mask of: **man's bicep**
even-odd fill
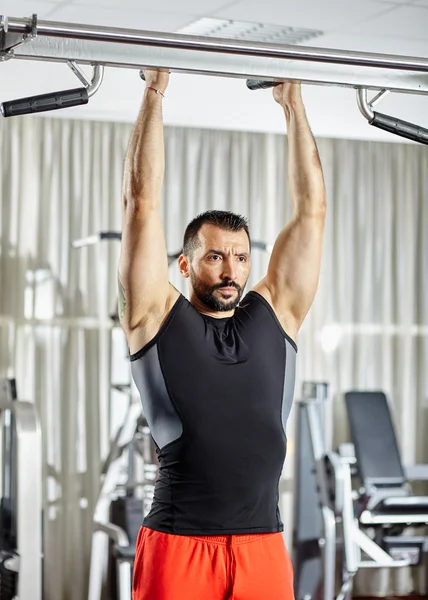
[[[293,218],[281,232],[275,242],[264,283],[268,289],[274,307],[278,314],[291,315],[299,327],[311,306],[318,286],[321,260],[324,220],[322,216],[308,215]]]
[[[153,208],[144,208],[137,211],[124,209],[121,249],[118,272],[119,283],[119,316],[122,323],[126,328],[131,330],[138,326],[149,313],[160,314],[165,310],[169,292],[167,251],[163,229],[159,211]]]

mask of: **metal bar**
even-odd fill
[[[385,514],[377,516],[373,516],[369,511],[363,511],[360,518],[360,522],[365,526],[376,525],[389,525],[396,524],[403,525],[428,524],[428,514],[403,514],[399,515],[389,514]]]
[[[42,452],[41,428],[35,406],[27,402],[13,402],[11,408],[14,414],[17,437],[17,467],[18,479],[17,483],[18,491],[18,547],[20,556],[19,597],[23,600],[41,600],[42,595]]]
[[[322,517],[324,545],[322,555],[323,570],[324,574],[323,581],[323,599],[328,600],[333,600],[336,576],[336,519],[330,504],[327,485],[325,466],[326,449],[325,444],[325,437],[323,431],[323,414],[328,396],[328,387],[325,383],[303,382],[303,394],[304,398],[301,402],[307,418],[309,432],[310,444],[314,461],[316,482]]]
[[[359,565],[360,568],[380,568],[384,567],[387,568],[391,567],[398,568],[409,566],[411,562],[407,559],[399,560],[395,560],[377,544],[362,531],[357,527],[355,527],[353,534],[355,542],[367,556],[368,556],[374,561],[361,561]]]
[[[117,560],[117,564],[116,569],[118,581],[118,590],[119,600],[129,600],[132,589],[132,574],[131,563],[128,561],[123,561]]]
[[[9,402],[0,400],[0,412],[11,411],[16,434],[16,458],[17,486],[16,507],[18,552],[20,557],[19,570],[19,599],[24,600],[41,600],[42,596],[42,445],[39,419],[34,405],[28,402]]]
[[[341,464],[342,474],[342,479],[341,481],[343,498],[342,521],[344,560],[347,575],[353,577],[358,570],[361,554],[358,546],[356,545],[354,533],[358,526],[355,519],[354,512],[354,506],[352,494],[352,485],[350,465],[343,459]]]
[[[101,532],[106,533],[118,546],[128,548],[130,543],[126,532],[120,527],[112,523],[102,522],[97,522],[97,520],[94,524],[94,533]]]
[[[371,107],[373,107],[377,104],[390,93],[390,90],[383,90],[377,94],[369,103]]]
[[[402,56],[392,56],[384,54],[369,54],[353,51],[348,51],[311,47],[289,46],[277,44],[257,43],[225,39],[169,33],[158,33],[120,28],[111,28],[103,26],[85,25],[47,21],[37,21],[37,35],[41,36],[83,40],[143,45],[176,49],[195,50],[277,58],[281,58],[343,64],[428,72],[428,59]],[[28,33],[28,29],[31,23],[30,19],[20,18],[7,18],[8,31],[12,33]],[[3,18],[0,24],[0,29],[4,23]]]
[[[77,249],[78,248],[85,247],[85,246],[97,244],[100,239],[100,235],[99,234],[95,234],[84,238],[78,239],[73,241],[72,243],[72,247]]]
[[[175,71],[279,81],[286,79],[299,79],[303,82],[350,87],[363,87],[376,90],[404,91],[424,94],[428,94],[428,59],[414,57],[394,56],[309,47],[247,42],[242,41],[123,29],[40,21],[37,26],[37,37],[14,50],[14,58],[55,62],[67,62],[71,60],[80,63],[139,69],[143,66],[169,69]],[[12,33],[27,33],[31,23],[30,19],[0,18],[0,27]]]
[[[357,104],[359,109],[361,113],[366,119],[370,121],[374,116],[374,112],[367,99],[367,89],[357,89]]]
[[[92,97],[98,90],[103,82],[104,70],[104,66],[98,65],[94,65],[92,81],[90,83],[87,87],[88,97]]]
[[[69,67],[78,78],[85,87],[88,87],[90,84],[86,76],[83,72],[78,66],[77,64],[70,60],[67,64]]]

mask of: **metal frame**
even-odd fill
[[[324,575],[322,579],[322,597],[326,600],[334,598],[336,573],[336,519],[328,498],[328,491],[324,460],[327,452],[324,433],[322,426],[324,409],[328,396],[328,385],[323,383],[304,382],[302,388],[303,397],[300,402],[307,420],[310,444],[314,462],[315,475],[321,511],[322,537],[320,541],[322,568]]]
[[[384,89],[369,102],[367,99],[367,88],[361,88],[357,90],[357,104],[360,111],[364,117],[368,120],[369,124],[399,136],[424,144],[428,144],[428,129],[422,127],[412,123],[397,118],[390,115],[387,115],[373,111],[373,106],[386,96],[391,91],[388,89]]]
[[[89,81],[86,76],[83,72],[74,61],[68,61],[67,63],[70,68],[83,84],[87,90],[88,98],[92,97],[99,89],[103,81],[104,71],[104,67],[98,64],[93,66],[93,75],[91,80]]]
[[[314,471],[319,502],[318,506],[322,525],[322,535],[320,542],[323,576],[320,580],[323,600],[350,600],[352,593],[354,576],[360,569],[399,568],[412,566],[414,559],[419,557],[419,552],[428,552],[428,546],[426,537],[413,538],[404,538],[407,545],[402,553],[399,544],[400,536],[397,537],[399,552],[390,554],[365,532],[364,528],[376,524],[424,524],[428,519],[428,514],[414,515],[410,513],[398,516],[385,514],[376,516],[365,510],[357,520],[354,508],[354,495],[352,485],[352,469],[356,459],[349,451],[350,444],[341,445],[337,451],[328,451],[324,440],[323,423],[323,414],[327,397],[324,391],[324,383],[304,383],[302,397],[298,404],[308,425],[310,448],[313,459]],[[342,573],[338,572],[340,567],[336,557],[337,550],[342,552]],[[393,497],[403,497],[397,489],[389,489],[389,495]],[[297,502],[304,504],[307,498],[298,498]],[[340,580],[340,588],[335,589],[336,580]],[[328,494],[333,485],[334,493],[332,497]],[[302,435],[302,422],[297,435]],[[300,452],[299,440],[296,446]],[[296,480],[301,475],[297,471]],[[308,505],[307,511],[314,508]],[[305,574],[298,572],[300,578]]]
[[[100,600],[104,578],[104,573],[102,567],[105,556],[105,546],[102,534],[106,535],[117,545],[125,548],[129,547],[129,539],[126,533],[121,527],[109,522],[109,510],[113,494],[117,486],[126,456],[124,454],[132,442],[135,434],[138,420],[142,413],[142,406],[140,400],[132,400],[128,408],[123,424],[119,429],[111,446],[109,455],[106,460],[102,472],[103,480],[95,506],[88,596],[88,600]],[[131,562],[123,560],[118,560],[117,569],[119,592],[119,600],[129,600],[132,586],[131,575]]]
[[[0,105],[1,114],[7,117],[84,105],[100,86],[104,66],[131,68],[140,70],[144,67],[194,73],[245,78],[250,89],[270,87],[286,80],[297,80],[307,83],[357,88],[357,102],[362,113],[373,126],[420,143],[428,144],[428,129],[391,116],[373,112],[371,107],[391,90],[419,94],[428,94],[428,58],[398,56],[331,49],[262,43],[168,33],[157,33],[137,30],[36,20],[38,15],[33,15],[31,19],[0,17],[0,60],[17,59],[68,63],[86,87],[13,100]],[[89,64],[94,67],[94,77],[90,85],[76,63]],[[368,104],[366,94],[368,89],[380,90],[374,101]]]
[[[125,529],[110,521],[110,512],[111,504],[117,492],[125,471],[133,473],[133,465],[136,435],[143,412],[141,400],[132,394],[131,380],[129,383],[110,383],[111,388],[123,393],[127,396],[128,404],[122,423],[110,445],[109,453],[104,462],[101,473],[101,482],[94,509],[92,542],[89,575],[88,600],[100,600],[106,576],[108,553],[108,541],[112,541],[116,549],[128,549],[130,545],[130,539]],[[130,600],[132,592],[132,577],[133,559],[119,553],[114,557],[116,573],[116,592],[118,600]],[[72,247],[77,249],[96,244],[102,241],[121,240],[121,231],[102,231],[95,234],[72,241]],[[144,489],[141,503],[144,509],[146,501],[151,503],[150,493],[147,487],[154,487],[154,481],[156,477],[157,466],[149,463],[143,455],[144,471],[143,480],[136,483]],[[169,263],[176,259],[180,253],[168,256]],[[116,315],[112,315],[112,320],[116,320]]]
[[[364,87],[368,89],[385,89],[423,94],[428,94],[428,59],[423,58],[345,51],[341,50],[250,42],[167,33],[158,33],[136,30],[44,21],[40,21],[35,16],[28,18],[0,17],[0,50],[3,60],[14,59],[66,62],[73,61],[77,63],[139,69],[148,66],[186,72],[272,80],[297,79],[303,82],[350,87]]]
[[[16,506],[17,550],[20,559],[10,564],[11,570],[18,572],[18,594],[19,600],[42,600],[42,473],[42,444],[40,424],[35,406],[29,402],[17,401],[9,401],[0,395],[0,416],[1,420],[0,433],[3,437],[3,426],[6,414],[10,414],[12,418],[8,419],[14,429],[16,465]],[[5,469],[5,457],[3,449],[3,439],[0,444],[1,453],[0,462]]]
[[[357,104],[360,111],[364,117],[368,120],[372,120],[374,116],[374,112],[372,109],[375,105],[383,99],[386,95],[390,93],[390,90],[384,89],[378,94],[370,101],[367,100],[367,89],[361,89],[357,90]]]

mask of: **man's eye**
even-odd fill
[[[248,259],[244,256],[240,256],[238,257],[240,262],[246,262],[247,260]]]
[[[210,258],[212,260],[216,260],[220,258],[220,256],[218,255],[211,255]]]

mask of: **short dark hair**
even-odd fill
[[[244,230],[247,234],[251,251],[251,241],[248,220],[242,216],[229,211],[211,210],[200,214],[189,223],[185,231],[183,243],[183,253],[192,257],[193,252],[200,244],[198,237],[198,233],[202,226],[207,223],[228,231],[239,231]]]

